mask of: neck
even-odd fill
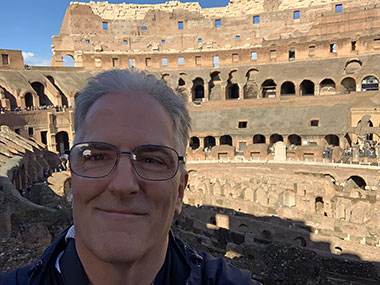
[[[80,237],[76,239],[77,252],[91,284],[130,285],[145,285],[152,284],[154,280],[164,263],[168,246],[168,236],[163,242],[160,247],[157,247],[151,250],[146,254],[137,259],[133,260],[115,261],[103,260],[95,255],[81,242]]]

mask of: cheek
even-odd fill
[[[87,179],[79,177],[72,175],[72,186],[73,202],[73,206],[80,204],[84,204],[89,201],[90,201],[94,198],[100,193],[102,188],[102,184],[101,181]]]

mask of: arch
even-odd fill
[[[39,98],[39,106],[46,106],[53,105],[53,104],[50,100],[45,93],[45,87],[42,83],[38,82],[33,82],[31,84],[34,90],[36,91]]]
[[[373,135],[372,133],[370,134],[366,134],[366,138],[364,139],[369,140],[373,140]],[[372,121],[367,119],[368,120],[367,123],[369,123],[365,125],[368,127],[373,127],[373,123]],[[357,124],[358,127],[360,125],[362,120],[359,120]],[[362,118],[363,120],[363,117]]]
[[[356,83],[355,79],[354,79],[350,77],[345,77],[341,82],[341,84],[343,91],[344,94],[349,94],[351,92],[355,92],[356,90]]]
[[[31,109],[33,108],[34,104],[34,100],[33,95],[29,92],[27,93],[26,93],[24,97],[25,103],[25,107]]]
[[[288,141],[290,145],[293,145],[300,146],[302,142],[302,140],[300,136],[295,134],[290,135],[288,137]]]
[[[315,198],[315,211],[316,213],[320,213],[323,212],[324,206],[324,204],[323,197],[319,196]]]
[[[262,94],[262,98],[272,98],[276,97],[276,86],[277,86],[273,79],[268,79],[264,81],[261,86]]]
[[[210,74],[210,80],[208,83],[209,99],[212,100],[221,100],[222,95],[222,91],[221,84],[222,81],[220,77],[220,73],[219,71],[215,71]]]
[[[303,80],[300,86],[300,95],[303,96],[314,96],[314,94],[315,86],[313,82],[309,80]]]
[[[63,66],[66,67],[74,67],[75,65],[74,57],[70,54],[66,54],[68,55],[63,56],[62,60],[63,62]]]
[[[356,175],[352,175],[354,176],[350,176],[346,181],[352,180],[358,187],[364,190],[367,185],[366,181],[361,177]]]
[[[4,87],[0,86],[0,93],[1,97],[0,99],[8,99],[9,101],[9,106],[5,106],[1,105],[1,107],[6,108],[10,107],[10,110],[13,110],[18,107],[16,98],[9,92]]]
[[[239,88],[238,84],[231,84],[227,86],[227,99],[226,97],[227,101],[229,99],[239,99]]]
[[[281,96],[290,96],[295,95],[295,86],[293,82],[287,81],[281,85]]]
[[[185,86],[186,84],[184,79],[180,78],[179,78],[178,82],[178,86]]]
[[[257,69],[251,69],[247,71],[246,76],[247,80],[246,83],[243,88],[243,95],[244,99],[258,98],[258,89],[259,89],[255,78],[258,71]]]
[[[193,136],[193,137],[190,138],[189,146],[190,146],[192,150],[198,149],[200,145],[200,141],[198,137]]]
[[[307,244],[305,239],[302,237],[296,237],[295,240],[296,245],[303,247],[306,247]]]
[[[362,91],[374,91],[379,90],[379,82],[377,78],[377,77],[371,75],[364,78],[361,83],[361,87]]]
[[[66,106],[67,108],[68,104],[68,100],[67,98],[58,86],[56,85],[53,77],[49,75],[48,77],[47,75],[47,78],[54,86],[59,92],[59,93],[61,97],[61,106]]]
[[[280,141],[284,142],[283,141],[283,139],[282,135],[276,134],[272,134],[270,137],[270,145],[272,145],[277,142]]]
[[[59,132],[55,135],[56,143],[56,148],[57,152],[61,155],[66,154],[68,154],[70,149],[69,144],[69,137],[67,132],[63,131],[60,132]]]
[[[193,80],[192,95],[192,100],[195,101],[201,101],[205,98],[204,93],[204,82],[202,78],[198,77],[197,78]]]
[[[344,69],[346,74],[351,74],[355,73],[360,70],[362,66],[362,62],[357,58],[355,58],[347,61]]]
[[[210,148],[210,149],[216,145],[216,142],[215,137],[211,136],[207,136],[206,138],[205,136],[204,143],[204,147],[206,148]]]
[[[258,134],[257,134],[253,136],[253,144],[255,144],[266,143],[266,139],[264,135]]]
[[[325,136],[325,139],[328,145],[339,146],[339,137],[336,135],[330,134]]]
[[[320,93],[322,94],[331,93],[335,93],[336,89],[336,85],[334,81],[328,77],[320,82]]]
[[[220,145],[228,145],[232,146],[232,137],[229,135],[224,135],[220,137]]]

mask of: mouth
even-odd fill
[[[129,210],[119,209],[112,209],[114,208],[109,209],[97,208],[97,210],[106,214],[116,215],[131,216],[144,216],[147,214],[140,211]]]

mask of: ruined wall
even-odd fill
[[[0,71],[1,69],[8,70],[23,70],[24,68],[24,62],[21,50],[16,50],[0,49],[0,57],[1,55],[0,62]]]
[[[379,261],[379,252],[380,238],[378,212],[380,205],[377,198],[378,189],[377,170],[360,171],[353,169],[340,171],[329,167],[311,167],[286,165],[259,164],[255,165],[239,164],[235,165],[221,164],[191,164],[187,166],[190,172],[189,187],[185,194],[184,202],[194,206],[209,206],[229,209],[255,216],[256,219],[240,217],[234,217],[227,213],[220,212],[215,216],[192,213],[204,223],[209,223],[218,227],[252,234],[257,237],[299,245],[319,251],[325,251],[340,254],[354,254],[364,260]],[[363,177],[369,186],[361,189],[352,178],[355,175]],[[273,216],[282,218],[276,222],[259,218],[266,216]],[[293,221],[291,226],[281,220],[288,220]]]
[[[376,7],[377,1],[324,1],[232,1],[227,7],[202,9],[198,3],[182,3],[175,1],[154,5],[112,4],[105,2],[94,2],[86,3],[72,2],[66,12],[59,36],[53,37],[53,49],[52,66],[62,65],[62,58],[66,55],[73,57],[76,65],[91,70],[117,67],[136,67],[140,69],[146,68],[152,70],[164,67],[177,69],[215,66],[214,56],[219,56],[217,65],[224,66],[228,65],[306,60],[313,58],[333,58],[339,56],[351,56],[377,53],[378,45],[378,26],[379,11]],[[281,29],[273,29],[274,25]],[[337,5],[342,9],[337,11]]]

